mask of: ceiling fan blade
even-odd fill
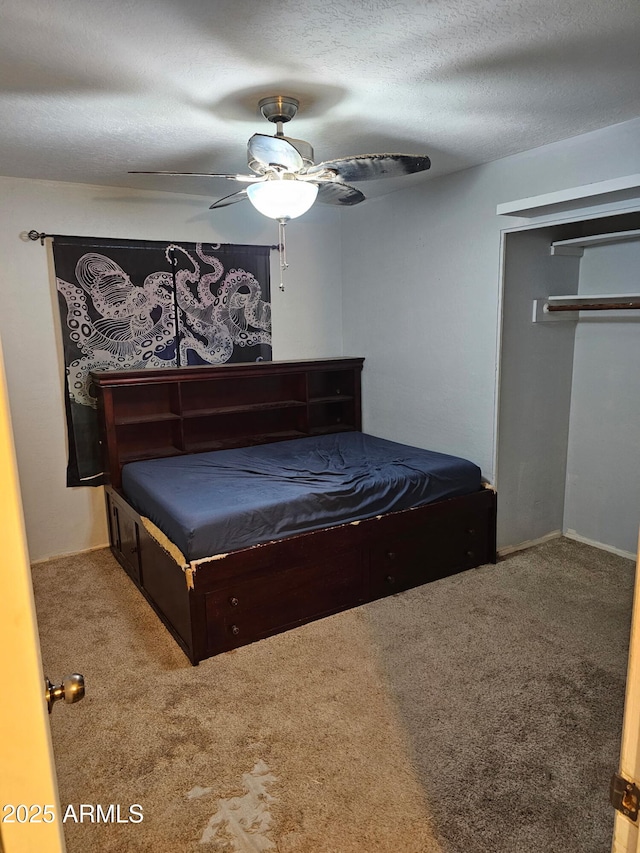
[[[289,172],[298,172],[303,166],[304,162],[299,152],[293,145],[283,138],[257,133],[248,140],[248,148],[249,162],[256,161],[266,167],[277,166]]]
[[[427,156],[417,156],[401,154],[373,154],[369,155],[360,155],[327,161],[313,166],[308,169],[306,174],[312,175],[325,170],[331,170],[336,172],[341,181],[358,181],[388,177],[396,177],[411,174],[429,169],[431,164]]]
[[[262,179],[257,176],[234,174],[221,174],[211,173],[189,172],[157,171],[129,171],[128,174],[141,174],[150,175],[173,176],[205,177],[222,178],[229,180],[235,180],[243,182],[250,182]]]
[[[221,208],[241,201],[248,198],[246,188],[222,198],[210,205],[209,210]]]
[[[318,189],[318,193],[317,200],[323,203],[336,205],[351,206],[359,203],[365,200],[364,194],[357,189],[346,184],[336,181],[319,182],[317,183]]]

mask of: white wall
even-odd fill
[[[583,314],[576,328],[567,470],[564,528],[587,539],[631,553],[636,551],[640,510],[640,312],[610,312],[599,315]],[[580,263],[579,294],[607,294],[640,293],[640,241],[586,248]]]
[[[30,554],[33,560],[103,545],[107,542],[102,489],[65,488],[66,446],[63,398],[63,365],[59,350],[57,305],[54,298],[46,248],[20,238],[20,233],[34,229],[48,233],[141,239],[267,244],[277,243],[277,224],[263,217],[244,204],[215,212],[208,211],[208,198],[5,178],[0,178],[0,335],[3,345]],[[274,359],[338,356],[342,354],[340,238],[339,211],[320,205],[306,216],[287,225],[289,270],[285,274],[285,293],[279,292],[278,253],[272,254],[272,295]]]
[[[496,204],[635,173],[640,161],[640,120],[634,120],[435,180],[369,202],[343,213],[344,352],[365,355],[363,404],[365,429],[375,434],[464,456],[478,462],[489,481],[494,479],[494,446],[500,286],[500,232],[519,223],[496,215]]]
[[[342,211],[320,206],[288,226],[290,263],[285,294],[279,293],[277,260],[274,256],[273,283],[274,358],[365,355],[363,408],[365,429],[375,434],[468,457],[480,464],[487,479],[494,480],[494,440],[500,285],[500,231],[517,223],[495,216],[498,203],[636,172],[640,156],[640,119],[437,179]],[[275,226],[242,204],[210,214],[205,198],[0,178],[0,335],[3,339],[30,549],[33,560],[106,543],[101,491],[63,487],[66,459],[60,358],[57,352],[57,325],[45,250],[18,237],[27,230],[109,237],[263,243],[277,242]]]

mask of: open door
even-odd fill
[[[2,700],[0,704],[0,850],[4,853],[64,853],[65,849],[52,748],[30,570],[11,426],[2,352],[0,344],[0,540],[2,544],[0,572],[0,648],[2,652]]]
[[[630,644],[620,761],[619,776],[632,785],[640,787],[640,542],[639,542]],[[635,822],[620,811],[616,811],[612,849],[612,853],[640,853],[639,834],[638,824],[640,820],[640,816],[636,816]],[[631,805],[636,795],[632,789],[629,795]],[[633,808],[629,811],[633,814]]]

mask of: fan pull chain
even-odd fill
[[[279,228],[279,243],[281,280],[280,282],[279,289],[284,292],[284,287],[283,276],[284,272],[288,267],[286,256],[286,247],[285,226],[287,221],[284,217],[278,220]]]

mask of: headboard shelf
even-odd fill
[[[330,395],[326,396],[310,398],[308,402],[310,406],[311,405],[317,405],[319,404],[336,402],[340,403],[348,401],[353,399],[353,395]]]
[[[338,433],[347,431],[351,431],[351,426],[340,424],[331,424],[331,425],[319,427],[310,427],[309,432],[310,435],[316,435]]]
[[[122,464],[134,461],[139,461],[144,459],[148,459],[168,457],[183,454],[184,451],[174,446],[155,446],[145,451],[140,449],[132,450],[123,450],[119,457]]]
[[[313,435],[361,429],[360,389],[363,358],[335,358],[335,359],[250,363],[128,371],[108,371],[92,373],[92,378],[97,394],[102,433],[101,440],[109,482],[116,487],[120,486],[122,465],[131,461],[244,446]]]
[[[148,414],[119,414],[116,418],[115,422],[116,426],[122,426],[134,424],[152,423],[161,421],[180,420],[180,415],[174,413],[162,412]]]
[[[209,408],[182,410],[182,418],[196,418],[219,414],[228,414],[244,412],[256,412],[273,409],[281,409],[305,407],[307,403],[301,400],[283,400],[276,402],[267,402],[247,403],[238,405],[226,406],[217,406]]]

